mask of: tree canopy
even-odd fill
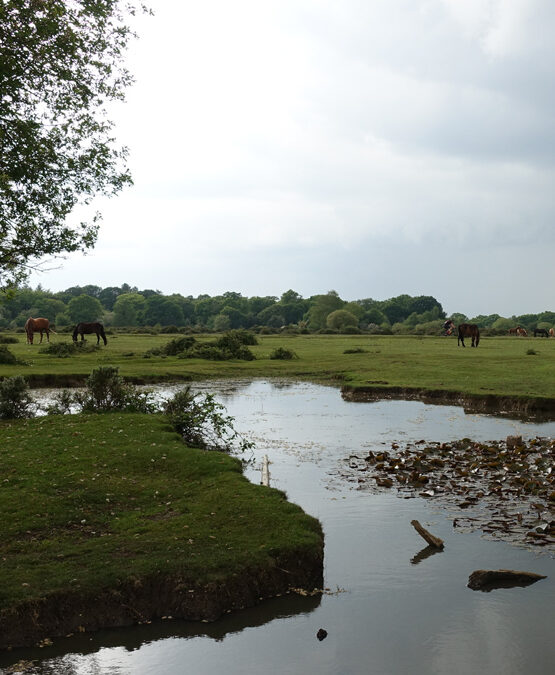
[[[123,56],[133,31],[124,23],[136,10],[132,2],[120,0],[1,0],[0,5],[0,288],[22,280],[41,258],[91,248],[97,238],[98,214],[87,222],[77,222],[72,214],[77,206],[89,204],[95,195],[114,195],[131,181],[125,163],[127,150],[118,146],[112,136],[113,126],[106,113],[106,103],[123,98],[125,89],[131,82],[131,76],[123,64]]]

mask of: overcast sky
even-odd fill
[[[190,295],[236,291],[246,295],[279,295],[291,287],[305,297],[335,289],[346,300],[370,297],[382,300],[402,293],[436,296],[447,312],[516,314],[555,309],[552,277],[555,248],[555,86],[555,2],[551,0],[203,0],[157,0],[154,15],[136,22],[140,37],[129,53],[128,63],[137,80],[125,103],[115,111],[119,139],[128,146],[135,185],[114,199],[99,204],[104,216],[96,249],[88,255],[72,254],[60,268],[31,278],[51,290],[92,283],[102,286],[127,284]]]

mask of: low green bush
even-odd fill
[[[62,342],[50,343],[45,346],[40,348],[39,352],[55,356],[59,358],[67,358],[79,354],[91,353],[99,350],[100,346],[84,341],[79,341],[75,342]]]
[[[29,392],[29,388],[25,379],[21,376],[4,378],[0,383],[0,419],[9,419],[30,418],[34,416],[36,411],[36,405]]]
[[[297,354],[292,350],[281,347],[278,347],[271,352],[269,358],[275,360],[288,360],[298,358]]]
[[[29,365],[26,361],[19,359],[4,345],[0,345],[0,364],[7,365]]]
[[[19,343],[19,339],[13,336],[0,335],[0,344],[14,344]]]
[[[162,410],[167,416],[172,425],[181,435],[186,443],[192,447],[229,452],[233,450],[243,451],[252,448],[254,444],[241,436],[233,427],[234,418],[225,414],[225,407],[221,404],[216,402],[212,394],[193,394],[189,385],[162,404]]]
[[[368,350],[365,349],[360,347],[356,347],[358,348],[353,348],[345,349],[342,354],[350,354],[363,353],[367,353]]]

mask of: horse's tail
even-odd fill
[[[79,323],[75,328],[73,332],[72,337],[73,341],[77,342]]]

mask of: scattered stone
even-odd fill
[[[477,570],[472,573],[469,578],[468,587],[474,590],[490,591],[497,588],[525,587],[541,579],[547,578],[546,576],[534,573],[522,571],[506,570]]]
[[[327,631],[323,629],[319,629],[316,635],[317,639],[320,641],[324,640],[327,636],[328,635]]]

